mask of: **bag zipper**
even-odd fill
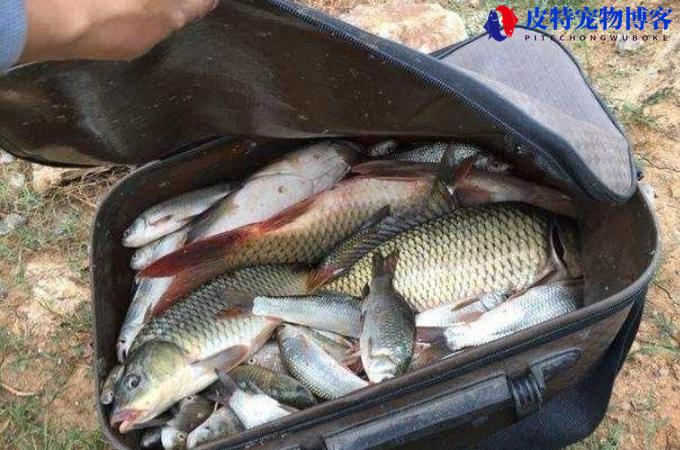
[[[336,35],[371,54],[383,59],[392,65],[411,74],[421,81],[433,86],[450,95],[453,100],[466,106],[479,115],[500,131],[527,145],[537,153],[553,167],[569,175],[579,186],[598,200],[610,202],[620,202],[628,199],[636,187],[631,179],[631,189],[623,195],[616,194],[593,176],[583,176],[591,172],[579,157],[577,165],[583,166],[578,170],[568,171],[553,154],[531,140],[522,135],[505,122],[497,117],[482,105],[472,101],[441,81],[431,77],[422,71],[382,51],[374,46],[369,45],[350,34],[310,15],[311,9],[279,0],[263,0],[275,8],[331,35]],[[632,156],[628,156],[632,166]]]

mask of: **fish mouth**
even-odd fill
[[[116,424],[120,424],[118,428],[120,433],[126,433],[132,429],[139,421],[142,411],[130,408],[125,408],[121,409],[115,408],[110,417],[110,424],[112,428],[115,428]]]
[[[126,340],[118,340],[117,344],[116,345],[116,352],[118,360],[118,361],[122,363],[125,362],[127,355],[127,351],[128,349]]]

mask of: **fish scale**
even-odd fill
[[[396,249],[400,254],[394,278],[394,287],[417,312],[436,307],[446,301],[456,301],[478,296],[493,291],[515,291],[528,287],[539,279],[550,260],[549,234],[550,216],[541,210],[509,203],[461,208],[446,216],[435,219],[402,232],[379,245],[376,249],[385,257]],[[372,251],[362,257],[341,277],[324,286],[326,290],[359,296],[363,288],[371,279]]]
[[[246,315],[230,318],[220,318],[219,314],[233,305],[233,301],[229,295],[195,295],[169,309],[162,315],[149,322],[141,331],[134,341],[131,352],[146,342],[154,340],[160,340],[174,343],[193,358],[199,359],[242,341],[245,336],[255,336],[266,326],[272,322],[268,318]]]

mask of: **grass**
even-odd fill
[[[631,126],[635,125],[655,128],[657,124],[657,117],[645,113],[645,105],[636,105],[629,102],[624,102],[622,106],[618,110],[618,116],[625,125]]]
[[[568,448],[568,450],[625,450],[622,446],[622,441],[626,433],[625,428],[622,423],[614,422],[606,418],[605,421],[597,431],[597,432],[579,443],[573,445]]]
[[[60,314],[45,303],[42,308],[56,318],[58,325],[47,338],[24,324],[17,328],[5,329],[0,321],[0,361],[4,362],[2,374],[4,383],[11,389],[20,390],[29,386],[38,391],[27,397],[18,396],[0,386],[0,448],[11,450],[38,449],[71,450],[108,448],[100,433],[91,431],[94,414],[84,419],[83,427],[61,427],[59,415],[65,411],[55,409],[56,402],[94,401],[84,396],[75,399],[65,398],[68,382],[79,366],[91,366],[90,346],[91,312],[88,303],[83,303],[71,314]],[[26,273],[26,264],[36,255],[54,254],[68,264],[74,277],[85,283],[87,274],[87,254],[90,224],[97,196],[121,175],[121,171],[100,169],[76,172],[74,181],[44,193],[37,192],[30,183],[31,165],[20,160],[0,167],[0,210],[3,214],[14,213],[26,218],[27,222],[6,236],[0,236],[0,283],[13,294],[0,305],[0,317],[12,323],[16,305],[32,297],[31,281]],[[23,173],[27,179],[26,184],[18,189],[10,185],[8,181],[14,173]]]
[[[28,398],[0,404],[0,429],[11,430],[11,433],[7,432],[0,433],[0,444],[3,449],[30,450],[43,450],[47,449],[64,450],[84,450],[103,449],[107,448],[104,439],[98,431],[92,432],[85,432],[78,430],[53,428],[48,425],[49,421],[44,419],[50,414],[49,407],[44,405],[36,398]]]

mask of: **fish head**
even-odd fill
[[[302,409],[316,404],[316,399],[310,391],[294,379],[280,379],[272,388],[272,395],[276,398],[280,399],[283,403],[289,405]]]
[[[133,270],[141,270],[147,267],[152,261],[153,253],[153,249],[150,245],[146,245],[136,250],[132,255],[130,265]]]
[[[126,359],[135,337],[144,325],[140,320],[130,320],[125,322],[120,331],[118,337],[116,344],[116,354],[119,362],[123,363]]]
[[[190,364],[178,347],[170,343],[153,341],[144,344],[138,348],[129,356],[123,375],[116,385],[114,393],[114,406],[110,419],[111,425],[120,424],[120,432],[124,433],[131,430],[134,425],[150,420],[167,409],[184,396],[184,386],[188,385],[193,376]]]
[[[496,158],[492,157],[485,156],[478,159],[478,161],[481,165],[483,169],[490,172],[501,173],[506,173],[510,171],[511,166],[507,163]]]
[[[187,449],[193,449],[201,444],[221,437],[222,433],[222,427],[210,420],[208,420],[192,431],[188,436],[186,443]]]
[[[188,435],[187,433],[168,426],[163,428],[161,432],[161,441],[162,445],[165,450],[182,450],[187,448],[187,443]]]
[[[368,360],[364,362],[364,367],[369,379],[372,383],[378,383],[396,377],[400,373],[399,366],[395,361],[395,359],[392,354],[376,353],[372,353]]]
[[[133,222],[124,232],[122,242],[124,246],[129,247],[138,247],[144,244],[143,235],[147,228],[147,222],[141,217],[137,217]]]

